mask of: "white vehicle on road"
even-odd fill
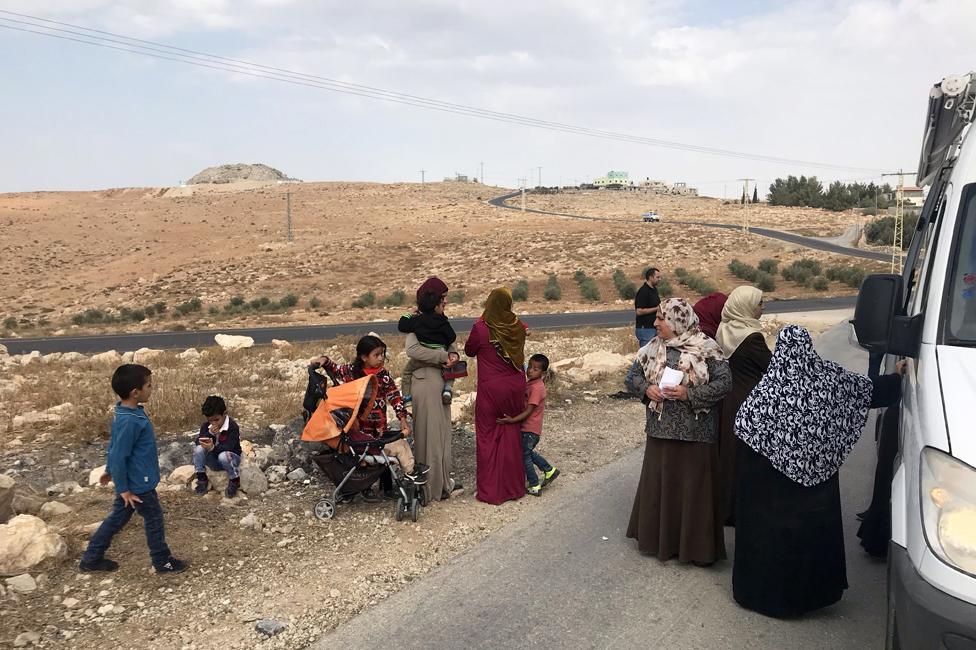
[[[649,211],[642,214],[642,222],[660,222],[660,217],[656,212],[652,211]]]
[[[914,232],[902,275],[870,275],[861,286],[853,324],[860,344],[873,352],[886,352],[889,366],[900,356],[908,359],[900,411],[883,420],[898,440],[891,497],[892,534],[888,556],[888,605],[887,648],[925,648],[976,649],[976,138],[972,129],[976,99],[976,73],[947,77],[932,89],[917,183],[931,188]]]

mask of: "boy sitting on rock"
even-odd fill
[[[239,426],[227,413],[225,401],[220,396],[208,396],[202,406],[202,414],[206,417],[196,441],[193,457],[197,480],[195,495],[205,495],[209,489],[209,481],[206,471],[207,466],[213,470],[227,472],[228,483],[224,493],[227,498],[234,498],[240,488],[240,476],[239,467],[242,453]]]

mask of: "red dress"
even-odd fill
[[[498,424],[495,419],[507,415],[511,416],[521,413],[525,407],[524,393],[526,381],[524,374],[502,359],[491,343],[488,327],[483,320],[478,320],[473,327],[464,347],[465,355],[477,358],[477,394],[475,407],[477,500],[496,505],[525,495],[525,477],[522,457],[520,424]]]

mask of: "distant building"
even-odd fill
[[[923,189],[918,187],[906,187],[903,188],[903,195],[905,203],[919,208],[923,206],[925,198],[925,193]]]
[[[640,182],[639,186],[642,190],[654,193],[663,194],[669,194],[672,187],[665,182],[658,180],[652,180],[648,177],[644,181]]]
[[[457,173],[456,173],[454,177],[445,177],[443,182],[469,182],[469,176]]]
[[[628,172],[622,171],[609,171],[604,177],[598,178],[593,181],[593,185],[599,188],[619,189],[633,185],[629,180],[629,176]]]
[[[671,189],[671,194],[686,196],[697,196],[698,192],[697,188],[690,187],[689,188],[685,182],[675,182]]]

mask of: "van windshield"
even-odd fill
[[[959,237],[956,243],[957,249],[949,281],[951,293],[949,302],[948,335],[955,343],[966,345],[976,345],[976,185],[967,187],[968,198],[960,216],[963,221]]]

